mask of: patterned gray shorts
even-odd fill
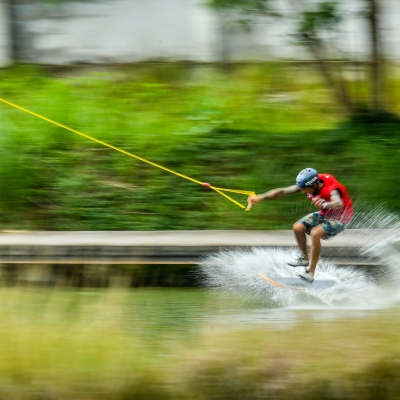
[[[329,219],[331,220],[326,219],[318,212],[308,214],[299,220],[306,228],[306,232],[309,236],[312,229],[317,226],[321,226],[324,230],[326,234],[323,239],[325,240],[335,236],[341,232],[346,229],[346,224],[338,220]]]

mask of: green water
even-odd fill
[[[194,289],[141,289],[130,292],[121,302],[121,313],[126,323],[127,328],[134,331],[137,334],[141,333],[149,338],[156,338],[171,334],[182,334],[195,333],[210,316],[217,312],[218,307],[206,291]]]
[[[128,335],[150,343],[181,337],[186,341],[191,341],[211,327],[223,327],[229,330],[251,327],[255,325],[275,326],[289,326],[305,320],[312,319],[328,325],[333,320],[353,319],[366,316],[380,311],[373,308],[359,309],[329,306],[312,299],[299,298],[299,302],[289,307],[279,306],[267,295],[244,301],[239,294],[218,294],[210,290],[195,288],[163,288],[116,290],[108,289],[84,290],[69,290],[54,288],[2,288],[0,292],[0,302],[2,319],[11,325],[15,323],[25,326],[29,331],[39,327],[51,332],[54,328],[73,327],[75,333],[89,328],[94,333],[97,325],[114,327]]]
[[[371,364],[375,369],[375,360],[388,359],[399,352],[398,332],[400,323],[398,309],[387,310],[334,309],[330,307],[276,307],[266,299],[265,303],[254,306],[237,300],[238,292],[230,298],[199,289],[70,290],[61,288],[0,288],[0,376],[1,398],[24,399],[53,399],[70,398],[86,400],[169,399],[254,398],[255,390],[272,387],[278,382],[285,382],[283,396],[274,398],[318,398],[307,392],[301,397],[297,392],[299,377],[305,388],[313,388],[319,378],[335,384],[345,378],[352,379],[354,371],[369,371]],[[394,364],[386,364],[381,368],[384,373],[399,370]],[[372,373],[363,380],[366,390],[372,377],[391,376]],[[268,392],[257,398],[272,398]],[[368,397],[361,396],[345,398],[363,399]]]
[[[218,302],[209,292],[199,289],[147,289],[113,290],[108,289],[94,290],[68,290],[45,288],[41,289],[33,288],[17,288],[7,289],[3,288],[0,292],[0,300],[3,314],[12,315],[20,321],[32,324],[42,324],[52,326],[57,323],[74,324],[78,321],[86,321],[91,324],[95,321],[107,321],[118,325],[121,329],[131,331],[134,336],[140,336],[149,340],[160,338],[173,334],[187,334],[200,328],[206,319],[218,312]]]

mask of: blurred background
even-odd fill
[[[400,1],[389,0],[0,0],[0,98],[194,179],[218,187],[262,193],[274,188],[292,185],[299,171],[309,166],[334,175],[349,189],[358,213],[368,216],[355,228],[399,228],[400,161]],[[15,266],[3,264],[1,270],[0,399],[185,399],[301,398],[308,399],[398,399],[400,391],[398,293],[384,305],[365,306],[372,285],[363,287],[363,296],[347,308],[346,297],[340,293],[334,302],[307,297],[287,303],[276,293],[232,293],[224,301],[200,288],[162,289],[147,286],[189,286],[198,281],[179,266],[47,266],[63,276],[62,281],[44,281],[42,265]],[[290,230],[294,221],[311,211],[308,199],[291,197],[259,204],[248,214],[215,192],[0,102],[0,224],[2,231],[154,231],[177,230]],[[231,194],[239,202],[246,205],[246,195]],[[88,277],[87,285],[82,284],[82,269]],[[398,263],[398,249],[391,260]]]
[[[398,140],[400,29],[397,23],[400,7],[397,1],[355,1],[223,0],[79,1],[55,0],[31,1],[0,1],[1,97],[70,127],[196,179],[220,187],[260,192],[292,184],[297,173],[307,166],[332,173],[348,186],[355,201],[385,202],[392,211],[399,208]],[[287,229],[298,216],[298,208],[292,198],[263,203],[256,219],[240,212],[234,204],[201,187],[2,104],[0,114],[3,131],[1,136],[0,207],[8,211],[0,217],[4,229],[117,230],[211,229]],[[235,198],[245,204],[245,196]]]

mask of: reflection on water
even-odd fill
[[[298,305],[282,307],[271,301],[269,292],[265,291],[258,303],[237,300],[230,294],[208,290],[190,289],[158,289],[116,291],[112,290],[70,291],[47,289],[36,290],[14,289],[1,289],[0,294],[1,316],[5,330],[7,324],[24,327],[29,330],[39,327],[50,332],[53,328],[72,327],[79,331],[81,325],[87,330],[91,327],[116,326],[124,331],[147,341],[158,340],[174,335],[194,336],[211,327],[219,327],[230,330],[250,328],[255,325],[262,325],[278,328],[289,328],[299,323],[307,321],[319,324],[328,324],[332,322],[369,317],[393,312],[400,304],[397,299],[389,304],[382,303],[373,307],[367,302],[352,306],[331,307],[314,298],[302,298]]]
[[[387,313],[393,313],[393,308],[389,311],[385,309],[334,309],[325,307],[310,309],[291,308],[271,309],[266,309],[226,311],[216,317],[210,317],[209,322],[215,324],[224,324],[225,327],[238,328],[242,328],[246,326],[252,326],[256,324],[261,325],[270,326],[281,329],[288,329],[293,327],[298,323],[311,321],[315,324],[328,324],[332,322],[351,320],[381,315]]]
[[[81,323],[87,331],[89,326],[117,326],[124,331],[147,341],[158,340],[174,335],[184,335],[186,339],[212,327],[219,327],[233,330],[260,325],[287,328],[304,321],[312,321],[322,324],[330,323],[334,321],[359,318],[385,313],[387,309],[380,307],[371,307],[362,303],[355,307],[332,307],[322,303],[318,299],[302,298],[302,303],[295,306],[281,307],[270,299],[268,290],[264,292],[257,302],[240,301],[241,297],[235,299],[232,293],[216,292],[211,290],[189,289],[170,289],[102,290],[71,291],[52,289],[3,289],[0,292],[1,313],[4,324],[25,326],[29,331],[39,326],[49,332],[54,328],[75,326],[78,331]]]

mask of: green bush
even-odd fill
[[[54,70],[26,66],[0,71],[2,97],[77,130],[200,181],[210,182],[213,186],[260,192],[292,184],[297,173],[306,166],[312,166],[323,172],[331,172],[347,185],[355,201],[386,204],[389,209],[398,211],[400,179],[397,169],[400,152],[400,122],[394,115],[385,115],[378,118],[362,115],[345,122],[316,77],[305,67],[277,64],[240,65],[227,76],[217,72],[210,66],[188,66],[176,64],[126,66],[102,70]],[[0,104],[1,137],[0,204],[2,211],[0,221],[4,229],[119,230],[204,229],[288,229],[300,215],[312,209],[301,196],[263,203],[247,213],[214,192],[108,148],[4,104]],[[242,204],[247,203],[244,195],[233,195]],[[295,73],[298,79],[290,79]]]

